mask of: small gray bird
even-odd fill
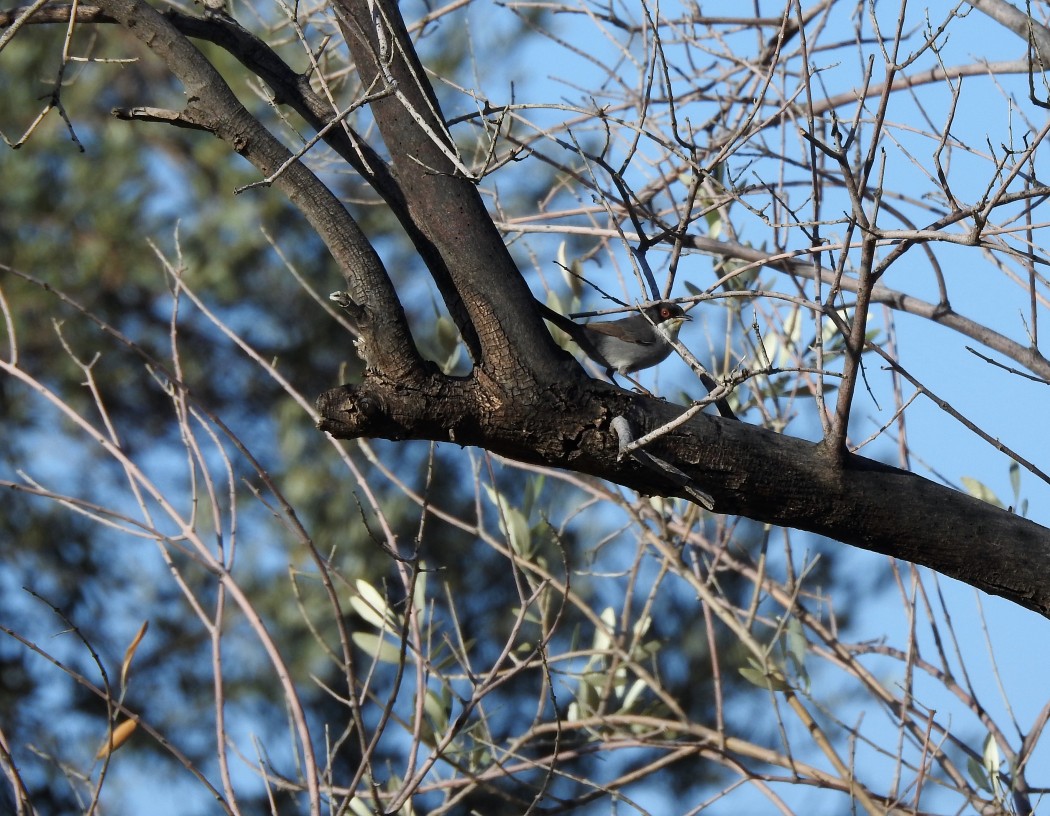
[[[683,323],[692,320],[678,304],[664,301],[656,302],[642,309],[640,314],[613,321],[602,321],[579,324],[536,301],[544,318],[569,335],[585,354],[606,368],[606,375],[612,380],[614,372],[625,376],[637,371],[657,365],[669,356],[673,349],[671,341],[676,339]],[[739,419],[724,398],[716,401],[715,406],[723,417],[735,420]],[[701,371],[699,377],[708,391],[714,390],[718,385],[709,375]]]
[[[625,375],[656,365],[668,357],[673,350],[670,341],[676,339],[683,323],[691,319],[677,303],[657,302],[644,308],[640,314],[614,321],[602,321],[578,324],[540,303],[540,309],[544,317],[571,337],[587,355],[606,368],[606,374],[611,377],[614,372]]]

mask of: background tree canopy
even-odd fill
[[[820,0],[713,10],[690,4],[312,2],[153,4],[132,0],[41,3],[0,9],[2,173],[0,235],[0,554],[0,813],[595,813],[1039,813],[1047,790],[1046,691],[1011,676],[1044,677],[1050,586],[1044,395],[1050,369],[1039,339],[1048,297],[1045,151],[1050,35],[1044,10],[985,0],[943,8]],[[615,315],[666,297],[691,309],[674,356],[620,389],[542,321],[536,299],[567,315]],[[941,575],[1010,600],[1010,625],[987,624],[982,607],[1006,607]],[[737,420],[716,416],[713,400],[727,399]]]

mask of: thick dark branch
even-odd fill
[[[455,287],[478,333],[482,351],[482,364],[488,376],[502,380],[548,382],[560,378],[564,372],[563,359],[540,318],[529,290],[487,212],[477,188],[456,156],[454,143],[441,116],[437,100],[413,47],[395,1],[334,0],[346,41],[365,88],[388,83],[398,92],[374,102],[371,106],[413,218],[438,249],[452,275]]]
[[[363,335],[367,338],[382,337],[382,342],[371,342],[361,352],[370,366],[382,367],[393,376],[419,375],[425,366],[412,343],[400,303],[379,258],[354,220],[326,186],[300,162],[291,162],[273,183],[288,196],[320,235],[343,270],[350,285],[350,295],[363,309],[361,316]],[[171,22],[146,3],[135,0],[102,0],[97,6],[136,36],[156,54],[184,86],[188,102],[182,118],[215,133],[268,177],[286,164],[291,155],[281,142],[266,130],[242,105],[213,66]]]
[[[686,475],[694,486],[714,497],[715,511],[802,530],[929,567],[1050,617],[1050,531],[1021,517],[908,472],[855,455],[833,456],[825,447],[755,427],[700,414],[645,448]],[[411,384],[371,377],[363,386],[332,389],[318,400],[323,429],[338,437],[376,436],[393,439],[428,439],[481,447],[513,459],[586,473],[650,495],[690,497],[688,487],[629,458],[618,459],[618,438],[611,426],[616,415],[626,417],[636,438],[676,418],[684,409],[664,401],[627,393],[595,381],[557,383],[510,407],[486,400],[481,380],[449,381],[441,377]]]
[[[479,362],[481,353],[478,337],[454,285],[450,271],[440,251],[412,217],[401,182],[391,171],[385,159],[345,123],[326,129],[338,113],[325,98],[313,91],[307,75],[294,72],[269,46],[231,18],[221,15],[211,15],[201,18],[170,10],[165,13],[184,34],[218,44],[269,85],[278,104],[287,104],[318,132],[324,132],[324,141],[345,161],[382,197],[403,228],[430,272],[448,307],[472,359]]]

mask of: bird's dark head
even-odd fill
[[[673,321],[678,325],[683,322],[692,320],[687,313],[684,311],[680,305],[670,302],[657,302],[645,308],[644,311],[653,322],[657,324]]]

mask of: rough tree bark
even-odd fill
[[[624,417],[636,439],[680,416],[685,408],[592,380],[554,344],[472,180],[458,163],[435,97],[393,0],[337,0],[333,3],[390,156],[389,165],[348,128],[331,128],[325,140],[374,185],[408,230],[457,323],[475,364],[469,377],[446,377],[417,353],[394,286],[373,249],[346,209],[311,172],[294,160],[273,181],[315,226],[343,270],[367,368],[362,382],[329,391],[318,398],[322,430],[344,438],[429,439],[478,446],[507,457],[591,474],[650,495],[691,496],[697,487],[712,496],[715,511],[804,530],[926,566],[1050,616],[1050,530],[913,474],[835,449],[701,413],[651,442],[645,450],[674,468],[662,472],[620,453],[621,439],[613,429],[613,418]],[[318,129],[330,114],[303,78],[291,72],[267,47],[220,13],[201,20],[174,13],[162,14],[139,0],[96,0],[99,11],[81,10],[95,22],[116,21],[146,44],[184,84],[188,100],[179,122],[213,132],[269,177],[292,156],[249,114],[186,35],[216,41],[272,85],[279,102],[291,105]]]

